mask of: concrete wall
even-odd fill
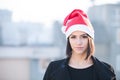
[[[42,80],[44,73],[50,61],[54,59],[59,59],[59,57],[63,55],[60,54],[60,49],[56,47],[51,47],[52,46],[48,47],[0,47],[0,80]]]
[[[30,74],[29,64],[30,66],[29,61],[28,59],[0,59],[0,80],[29,80]]]

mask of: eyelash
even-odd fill
[[[88,36],[87,35],[83,35],[82,38],[88,38]]]
[[[85,38],[84,39],[89,37],[86,35],[81,35],[81,38]],[[76,36],[72,36],[69,38],[76,38]]]
[[[72,36],[69,38],[76,38],[76,36]]]

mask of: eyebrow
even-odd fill
[[[84,35],[88,36],[88,34],[84,33],[85,34],[81,34],[80,36],[84,36]],[[72,34],[69,36],[74,36],[76,34]]]
[[[81,36],[85,35],[88,36],[89,36],[89,35],[85,33],[86,34],[79,35]]]

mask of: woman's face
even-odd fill
[[[72,53],[75,54],[73,53],[77,54],[81,54],[86,53],[88,45],[88,36],[85,32],[79,31],[74,31],[69,37],[70,44],[72,49]]]

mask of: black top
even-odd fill
[[[71,80],[71,77],[69,73],[68,66],[69,62],[69,58],[65,58],[65,59],[54,61],[51,62],[48,67],[43,78],[43,80]],[[94,70],[93,68],[93,74],[94,76],[93,75],[94,79],[92,80],[116,80],[116,76],[114,70],[111,65],[108,64],[99,60],[95,57],[92,56],[93,63],[94,65],[93,66]],[[91,75],[92,73],[88,74]],[[74,79],[72,80],[77,80],[75,79]],[[85,75],[87,75],[86,73]],[[82,80],[81,78],[80,80]],[[89,78],[88,80],[90,80]]]
[[[69,75],[70,73],[71,79],[72,80],[93,80],[94,76],[93,78],[94,70],[94,65],[91,66],[83,69],[78,69],[71,67],[68,65]]]

